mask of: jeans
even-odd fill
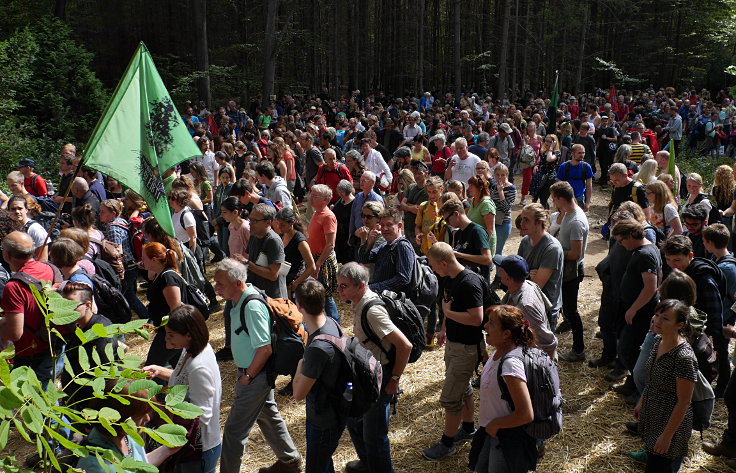
[[[669,472],[674,473],[678,472],[683,461],[683,457],[668,458],[657,454],[651,451],[647,451],[647,459],[645,473],[664,473]]]
[[[306,424],[306,462],[305,473],[334,473],[335,471],[332,456],[338,445],[343,432],[345,428],[345,423],[333,428],[321,429],[307,419]]]
[[[230,300],[226,300],[223,312],[224,319],[225,341],[225,346],[229,347],[231,343],[231,313],[233,306],[232,302]],[[239,317],[239,314],[236,315]]]
[[[391,460],[390,447],[388,436],[390,400],[391,396],[383,392],[378,401],[360,418],[349,418],[347,422],[348,430],[359,458],[363,463],[367,464],[371,473],[394,473]]]
[[[222,445],[220,444],[202,453],[202,459],[199,461],[193,461],[179,464],[176,466],[175,473],[215,473],[218,460],[219,460],[222,449]]]
[[[646,335],[643,343],[640,348],[640,351],[632,374],[634,382],[640,394],[643,393],[646,386],[646,376],[647,372],[646,368],[646,364],[654,345],[655,338],[655,334],[650,330]]]
[[[247,386],[235,381],[235,394],[230,412],[226,421],[223,432],[222,452],[220,466],[220,473],[238,473],[241,467],[243,454],[251,431],[256,421],[263,436],[279,460],[286,463],[292,463],[299,460],[300,455],[288,431],[285,423],[278,410],[274,397],[274,391],[268,382],[266,373],[262,372]]]
[[[497,238],[495,255],[502,255],[505,244],[510,234],[511,230],[511,222],[507,222],[509,223],[495,224],[495,230]]]
[[[324,308],[326,316],[333,318],[339,325],[341,322],[341,318],[338,312],[336,304],[333,297],[325,297],[325,304]]]
[[[633,372],[639,354],[640,348],[649,330],[651,317],[654,313],[655,304],[649,303],[637,312],[631,325],[625,324],[619,336],[618,345],[618,353],[619,359],[625,368]]]
[[[475,468],[475,473],[507,473],[508,470],[504,456],[498,439],[486,434],[486,438],[478,458]]]
[[[581,195],[575,197],[576,200],[578,204],[581,208],[584,208],[585,202],[585,194],[581,194]]]
[[[219,221],[220,226],[217,238],[219,247],[223,252],[226,256],[230,257],[229,251],[229,247],[228,243],[229,237],[229,228],[227,223],[219,216],[216,221]]]
[[[138,315],[139,319],[148,319],[149,317],[147,308],[139,299],[137,295],[137,289],[138,269],[134,266],[133,268],[125,270],[123,282],[123,295],[128,302],[132,310]]]
[[[578,264],[578,272],[579,276],[575,279],[567,282],[562,282],[562,307],[564,318],[570,323],[572,331],[573,341],[572,349],[577,352],[581,352],[585,349],[583,329],[583,324],[577,306],[579,287],[583,279],[583,274],[581,274],[582,264]]]

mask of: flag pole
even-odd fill
[[[61,203],[58,207],[56,214],[53,219],[43,243],[38,249],[35,257],[38,259],[43,252],[47,245],[51,234],[51,230],[56,227],[55,226],[59,218],[64,206],[64,203],[69,195],[74,182],[80,171],[82,166],[83,159],[80,158],[75,170],[73,177],[69,185],[66,190]]]

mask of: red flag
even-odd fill
[[[207,118],[209,130],[213,137],[214,137],[219,135],[219,128],[212,114],[209,114]]]
[[[612,85],[610,90],[608,98],[608,102],[612,104],[612,105],[616,103],[617,96],[616,91],[615,85]]]

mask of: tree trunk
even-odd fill
[[[262,97],[262,103],[264,107],[270,102],[270,97],[274,92],[274,86],[276,63],[276,24],[278,12],[279,0],[267,0],[267,10],[265,32],[263,68]]]
[[[519,13],[520,1],[516,1],[515,13],[514,18],[514,29],[513,52],[511,80],[512,95],[510,96],[510,100],[513,101],[517,100],[515,93],[517,89],[517,68],[518,46]]]
[[[459,101],[462,86],[461,67],[461,59],[462,55],[461,48],[461,0],[455,0],[454,5],[454,67],[455,71],[454,82],[455,100]]]
[[[204,101],[211,108],[209,65],[207,28],[207,0],[193,0],[193,8],[195,27],[195,44],[196,70],[205,74],[197,80],[197,87],[199,98]]]
[[[417,93],[423,93],[424,89],[424,28],[425,6],[425,0],[418,0],[418,10],[419,18],[417,40],[417,61],[418,65],[417,70]]]
[[[512,1],[513,0],[505,0],[503,11],[503,21],[499,63],[498,65],[499,75],[498,90],[497,95],[499,100],[502,99],[507,87],[507,63],[509,44],[509,31]]]
[[[66,0],[55,0],[54,11],[54,16],[62,21],[66,21]]]
[[[524,94],[527,88],[530,88],[528,84],[529,60],[528,62],[530,43],[530,35],[527,30],[524,35],[524,47],[522,53],[523,54],[522,61],[522,68],[521,91],[522,95]],[[529,25],[530,20],[532,4],[531,0],[527,0],[527,6],[524,21],[525,25]]]
[[[583,6],[582,29],[578,48],[579,50],[577,71],[575,83],[575,93],[579,94],[582,89],[582,72],[584,63],[586,39],[588,27],[589,15],[589,7],[587,4]]]

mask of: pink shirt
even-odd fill
[[[228,245],[231,258],[232,256],[239,255],[247,256],[246,250],[250,235],[249,220],[243,220],[241,226],[237,228],[235,223],[230,223],[228,227],[229,233]]]
[[[481,374],[479,420],[479,425],[483,427],[487,426],[493,419],[506,416],[511,413],[510,404],[501,398],[501,391],[497,381],[498,366],[501,359],[495,360],[491,357],[486,363]],[[519,378],[526,382],[526,377],[523,362],[518,358],[514,357],[510,357],[505,360],[502,373],[502,376],[509,375]],[[515,355],[522,356],[522,349],[518,347],[509,352],[507,355]]]
[[[313,255],[321,255],[324,249],[326,243],[326,239],[325,235],[331,233],[336,233],[337,227],[337,221],[335,215],[330,209],[326,207],[321,212],[315,212],[309,223],[308,230],[308,244]]]

